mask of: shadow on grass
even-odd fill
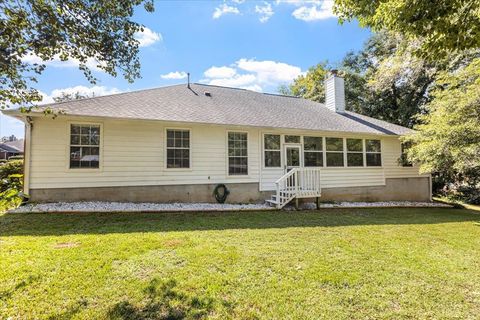
[[[162,283],[157,279],[153,279],[144,291],[146,296],[144,300],[139,303],[133,303],[127,300],[115,304],[109,311],[107,317],[108,319],[117,320],[157,319],[204,319],[214,309],[214,302],[212,298],[198,297],[192,297],[176,289],[176,283],[173,279]]]
[[[366,225],[398,225],[421,224],[435,224],[457,222],[480,222],[480,216],[473,211],[462,209],[430,208],[372,208],[368,209],[323,209],[316,211],[300,211],[296,212],[276,211],[250,212],[233,212],[163,213],[84,213],[8,214],[0,215],[0,241],[2,236],[25,235],[57,235],[80,234],[102,234],[119,233],[152,232],[187,231],[279,228],[302,227],[328,227]]]

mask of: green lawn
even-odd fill
[[[480,316],[480,215],[475,211],[463,209],[337,209],[303,212],[262,212],[161,214],[0,214],[0,318],[25,319],[174,319],[178,318],[249,319],[472,319]]]

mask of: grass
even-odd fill
[[[193,319],[201,318],[230,319],[473,319],[480,315],[480,214],[464,209],[409,208],[405,209],[337,209],[303,212],[267,212],[156,214],[0,214],[0,319]]]

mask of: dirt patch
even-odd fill
[[[62,243],[58,243],[55,245],[54,246],[55,249],[59,249],[68,248],[78,247],[80,244],[76,242],[66,242]]]
[[[165,247],[171,248],[175,248],[183,244],[184,242],[184,240],[178,239],[169,239],[164,242]]]

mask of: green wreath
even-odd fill
[[[214,189],[213,193],[217,202],[220,203],[224,203],[230,193],[230,192],[224,184],[218,184]]]

